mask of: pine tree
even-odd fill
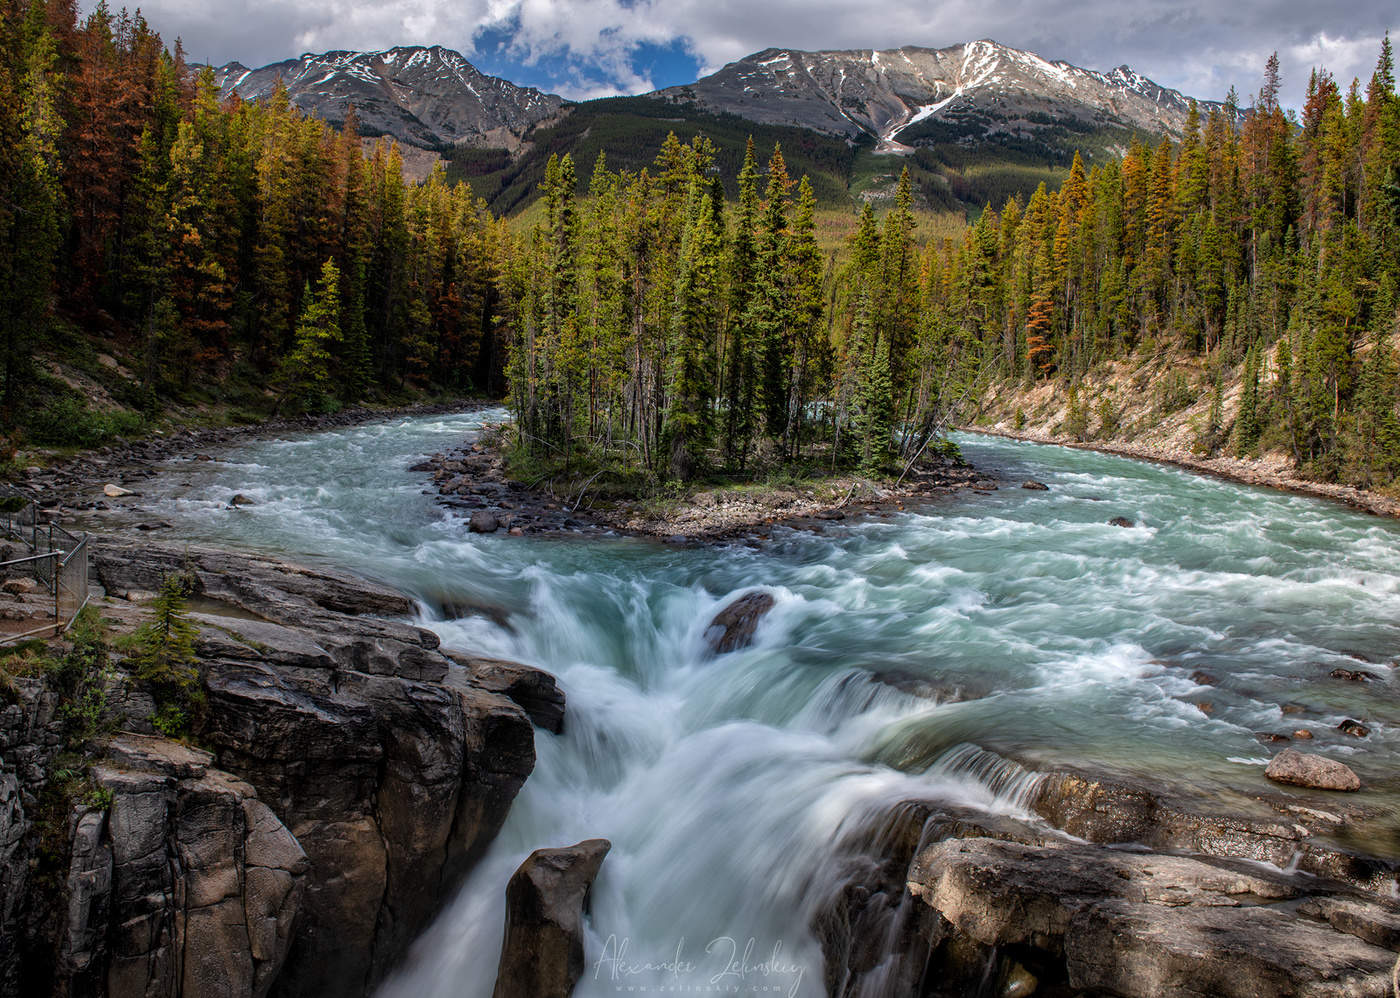
[[[296,327],[294,347],[283,362],[280,378],[284,386],[281,398],[300,411],[324,411],[329,404],[331,384],[337,349],[342,341],[340,325],[339,271],[333,260],[328,259],[323,266],[314,294],[309,284],[302,297],[306,302]]]

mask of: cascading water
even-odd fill
[[[530,850],[602,836],[614,842],[595,887],[583,994],[713,983],[812,996],[822,992],[821,959],[809,922],[841,842],[905,799],[939,800],[989,812],[1022,813],[1036,787],[1036,768],[1072,762],[1180,781],[1219,792],[1259,790],[1266,756],[1254,732],[1291,730],[1304,722],[1280,710],[1290,700],[1307,704],[1319,744],[1363,773],[1374,805],[1394,808],[1395,699],[1326,676],[1357,653],[1385,662],[1400,646],[1400,529],[1332,505],[1195,477],[1175,470],[1075,451],[972,437],[961,441],[972,463],[1013,483],[1034,475],[1052,489],[950,497],[924,510],[830,526],[820,535],[778,530],[762,548],[687,549],[616,538],[565,539],[467,535],[461,518],[438,507],[408,466],[425,454],[461,443],[483,415],[407,419],[229,449],[218,463],[178,462],[143,487],[142,509],[109,518],[164,518],[186,539],[266,550],[355,570],[424,597],[424,620],[449,646],[526,662],[554,672],[569,698],[564,734],[536,733],[538,762],[494,847],[381,992],[382,998],[489,996],[500,949],[506,880]],[[776,597],[752,647],[714,658],[702,636],[715,611],[754,588]],[[1373,731],[1363,745],[1330,731],[1346,716],[1363,716]],[[434,606],[483,606],[491,612],[444,620]],[[1128,530],[1106,524],[1116,514],[1143,524]],[[257,505],[228,510],[234,491]],[[1198,669],[1215,677],[1207,688],[1189,678]]]

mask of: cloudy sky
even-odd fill
[[[145,0],[141,10],[168,41],[181,36],[191,59],[219,64],[235,59],[253,67],[311,51],[384,48],[399,44],[442,44],[459,50],[485,71],[574,98],[641,92],[690,80],[768,45],[809,49],[888,47],[910,44],[936,47],[986,37],[1097,70],[1125,63],[1160,83],[1203,98],[1218,99],[1234,84],[1243,96],[1255,91],[1268,53],[1279,51],[1288,103],[1299,104],[1310,68],[1322,64],[1345,84],[1355,75],[1368,80],[1387,28],[1400,39],[1400,4],[1393,0],[1189,0],[1179,3],[1121,0],[884,0],[877,4],[848,0],[209,0]]]

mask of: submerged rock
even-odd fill
[[[1269,763],[1265,775],[1276,782],[1316,789],[1355,792],[1360,789],[1360,781],[1355,772],[1343,763],[1315,754],[1306,754],[1289,749],[1281,752]]]
[[[1049,491],[1049,486],[1034,479],[1025,481],[1022,485],[1022,489],[1037,491]]]
[[[1126,517],[1118,516],[1109,520],[1107,524],[1114,526],[1124,528],[1132,528],[1137,525],[1134,521]]]
[[[229,501],[229,507],[240,507],[256,505],[256,501],[245,495],[240,493],[232,496]]]
[[[705,631],[705,637],[714,653],[723,654],[749,646],[752,642],[759,620],[773,608],[776,600],[770,593],[754,592],[740,597],[717,613]]]
[[[536,850],[518,869],[507,884],[506,928],[493,998],[569,998],[585,969],[583,918],[588,909],[590,891],[600,867],[612,844],[606,839],[592,839],[568,848]]]

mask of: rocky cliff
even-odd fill
[[[94,791],[72,802],[43,829],[40,805],[63,739],[50,698],[36,679],[0,717],[0,908],[8,944],[21,917],[32,923],[1,952],[9,991],[51,981],[55,994],[171,996],[358,995],[367,993],[424,927],[493,839],[534,761],[533,730],[525,709],[495,689],[528,688],[533,711],[544,697],[562,712],[562,698],[548,679],[514,665],[515,684],[495,683],[503,666],[474,673],[449,659],[431,633],[397,620],[413,608],[403,595],[351,577],[223,552],[105,541],[96,548],[92,574],[109,596],[99,608],[117,632],[146,618],[145,602],[167,574],[186,577],[198,627],[197,656],[205,703],[193,725],[194,747],[157,736],[150,726],[151,710],[115,655],[102,734],[86,746]],[[61,874],[41,884],[25,877],[43,848],[43,833],[61,844]]]

